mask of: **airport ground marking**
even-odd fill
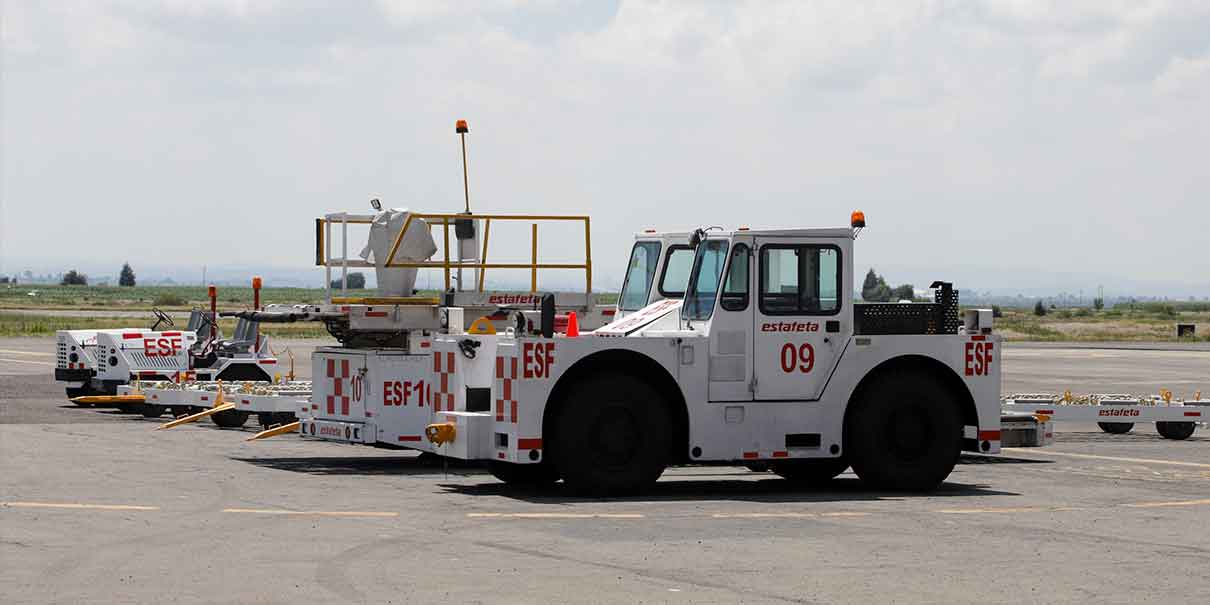
[[[304,511],[277,509],[256,509],[234,508],[225,508],[220,512],[227,513],[262,514],[269,515],[298,516],[354,517],[398,517],[401,513],[389,511]]]
[[[1014,454],[1028,454],[1040,456],[1054,455],[1086,459],[1104,460],[1145,464],[1157,464],[1179,466],[1186,466],[1198,468],[1210,468],[1210,464],[1180,461],[1111,456],[1050,451],[1046,452],[1034,452],[1026,449],[1014,448],[1003,448],[1004,451],[1010,451]]]
[[[0,349],[0,353],[23,355],[54,357],[56,354],[54,353],[37,352],[29,351],[9,350],[5,349]]]
[[[466,513],[467,518],[519,519],[552,519],[556,520],[563,519],[644,519],[645,515],[638,513]]]
[[[1034,507],[996,507],[974,508],[959,508],[937,509],[930,512],[942,514],[1001,514],[1024,513],[1070,512],[1072,511],[1089,510],[1081,507],[1052,506],[1048,507],[1044,506],[1036,506]]]
[[[126,511],[159,511],[161,507],[155,506],[125,505],[91,504],[81,503],[62,503],[40,502],[5,502],[1,504],[7,508],[40,508],[63,509],[103,510]]]
[[[57,364],[54,363],[42,361],[26,360],[13,359],[5,358],[0,358],[0,362],[20,363],[25,364],[47,366],[53,367]]]
[[[1171,501],[1130,503],[1119,505],[1123,507],[1136,508],[1151,508],[1174,507],[1191,506],[1210,505],[1210,499],[1200,499],[1199,500]]]

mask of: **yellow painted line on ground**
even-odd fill
[[[263,514],[272,515],[317,516],[342,517],[399,517],[399,512],[375,511],[301,511],[277,509],[255,509],[233,508],[224,508],[221,512],[228,513]]]
[[[66,509],[105,510],[130,511],[157,511],[161,509],[157,506],[117,505],[71,503],[27,502],[5,502],[1,504],[5,507],[20,508],[43,508]]]
[[[27,351],[12,350],[0,349],[0,353],[12,354],[21,355],[44,356],[48,357],[55,356],[55,353],[50,353]]]
[[[1156,464],[1193,467],[1200,468],[1210,468],[1210,464],[1168,460],[1109,456],[1050,451],[1040,451],[1036,452],[1021,448],[1002,448],[1002,451],[1018,454],[1026,454],[1040,456],[1052,455],[1086,459],[1091,459],[1138,463],[1143,464]]]
[[[643,519],[645,515],[637,513],[467,513],[467,518],[489,518],[512,519]]]
[[[807,512],[761,513],[720,513],[712,514],[710,518],[721,519],[740,519],[785,518],[789,519],[804,518],[826,518],[849,517],[862,517],[871,515],[872,513],[865,512],[845,511],[834,512],[812,513]]]
[[[1122,504],[1123,507],[1138,508],[1148,508],[1171,507],[1210,505],[1210,499],[1202,499],[1198,500],[1178,501],[1154,502],[1147,502],[1127,504]]]
[[[969,508],[937,509],[930,512],[944,514],[994,514],[1017,513],[1061,512],[1086,510],[1078,507],[989,507],[985,508]]]
[[[23,360],[16,359],[0,358],[0,362],[22,363],[26,364],[48,366],[52,367],[56,365],[55,363],[41,361]]]

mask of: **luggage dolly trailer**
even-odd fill
[[[245,420],[248,416],[255,415],[260,425],[266,429],[295,421],[295,415],[310,401],[311,381],[257,382],[193,381],[181,383],[162,381],[146,385],[126,385],[118,388],[124,394],[142,395],[150,406],[156,406],[178,417],[161,428],[170,428],[209,417],[216,426],[231,428],[242,426],[244,422],[232,422],[231,418],[240,417]]]
[[[394,361],[374,350],[325,349],[314,353],[314,408],[354,412],[373,400],[406,413],[389,439],[454,458],[487,462],[494,475],[509,483],[548,483],[562,479],[576,492],[623,494],[650,486],[669,464],[742,464],[767,460],[774,472],[797,481],[827,481],[852,466],[862,480],[878,488],[921,490],[934,488],[950,474],[962,450],[998,454],[1001,443],[999,336],[993,332],[991,310],[967,310],[960,318],[957,293],[948,283],[935,282],[935,303],[853,304],[853,242],[866,220],[857,212],[847,228],[696,231],[689,242],[696,254],[683,300],[662,300],[586,335],[535,334],[513,328],[433,335],[428,354],[392,350]],[[350,423],[304,418],[305,436],[343,433]],[[364,422],[359,442],[384,441]],[[548,309],[540,324],[550,325]]]
[[[1005,398],[1001,408],[1005,412],[1020,412],[1048,416],[1053,422],[1095,422],[1102,431],[1112,434],[1125,434],[1132,430],[1136,422],[1154,422],[1157,433],[1166,439],[1183,440],[1193,435],[1198,424],[1204,424],[1210,410],[1210,400],[1200,400],[1200,391],[1195,400],[1184,401],[1173,398],[1171,392],[1165,390],[1158,396],[1142,396],[1127,394],[1095,394],[1084,397],[1074,397],[1068,392],[1061,396],[1050,394],[1016,394]]]

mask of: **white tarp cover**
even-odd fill
[[[396,237],[402,229],[410,213],[407,209],[386,209],[377,214],[371,225],[367,244],[360,254],[361,259],[374,263],[378,291],[381,296],[412,296],[418,270],[414,268],[384,268],[386,261]],[[437,248],[426,222],[421,219],[413,219],[395,255],[394,261],[425,261],[437,252]]]

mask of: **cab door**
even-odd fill
[[[709,376],[709,401],[730,402],[753,400],[751,355],[752,349],[752,328],[751,309],[753,305],[750,294],[754,280],[751,268],[753,263],[752,240],[751,236],[735,236],[729,252],[727,264],[720,285],[719,299],[714,311],[710,326],[708,370]]]
[[[753,317],[753,363],[755,400],[814,400],[819,398],[847,341],[849,314],[844,308],[846,288],[851,281],[844,276],[842,254],[851,248],[851,240],[797,237],[793,238],[757,238],[755,259],[757,284]]]

